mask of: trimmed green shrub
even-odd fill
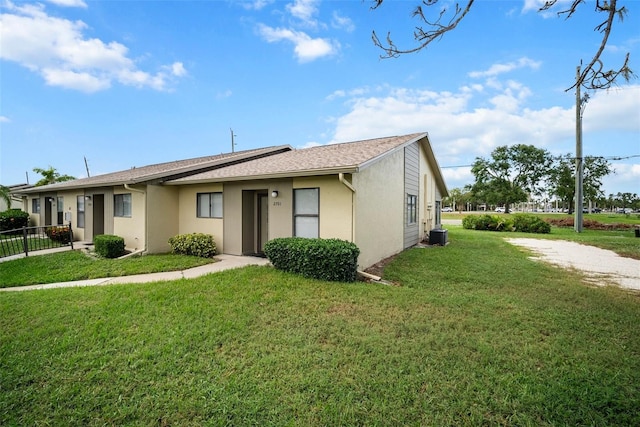
[[[320,280],[332,281],[353,282],[357,277],[357,261],[360,251],[356,245],[347,241],[336,239],[315,239],[295,237],[289,238],[279,238],[268,241],[263,250],[275,268],[285,271]]]
[[[61,243],[62,244],[66,244],[70,243],[71,239],[71,234],[69,226],[53,226],[45,228],[45,233],[49,239],[55,242]]]
[[[118,258],[126,253],[124,239],[121,237],[113,235],[99,235],[94,237],[94,242],[95,252],[99,255],[106,258]]]
[[[29,214],[19,209],[10,209],[0,213],[0,231],[5,231],[24,228],[28,226],[29,218]]]
[[[530,233],[549,234],[551,229],[550,224],[543,220],[539,217],[534,215],[524,214],[517,214],[513,216],[514,231]]]
[[[516,214],[510,217],[486,214],[480,215],[469,215],[463,218],[462,222],[463,228],[467,229],[497,231],[512,231],[544,234],[545,233],[550,233],[550,225],[540,218],[534,215],[524,214]]]
[[[206,258],[212,258],[216,253],[216,245],[212,235],[201,233],[192,233],[190,234],[178,235],[170,238],[168,242],[171,247],[173,253],[188,255]]]

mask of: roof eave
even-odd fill
[[[209,183],[230,182],[245,181],[275,179],[282,179],[313,176],[336,175],[340,173],[357,173],[359,170],[358,166],[346,166],[348,167],[332,168],[309,169],[300,171],[289,171],[251,175],[241,175],[229,177],[203,178],[199,179],[189,178],[178,181],[166,181],[163,185],[185,185]]]

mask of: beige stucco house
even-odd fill
[[[123,237],[127,248],[152,253],[168,252],[168,238],[178,234],[200,232],[213,235],[219,252],[236,255],[261,253],[265,243],[272,238],[295,236],[345,239],[353,242],[360,248],[359,267],[364,268],[418,243],[433,229],[440,227],[440,200],[449,194],[426,133],[422,133],[298,149],[287,146],[277,146],[135,168],[125,171],[29,189],[22,192],[25,207],[35,224],[43,225],[72,223],[75,239],[90,242],[98,234],[113,234]]]

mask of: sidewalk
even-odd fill
[[[164,272],[126,276],[96,279],[90,279],[77,281],[24,286],[20,287],[0,288],[1,292],[21,291],[58,288],[90,286],[99,286],[113,284],[145,283],[161,281],[166,281],[196,278],[207,274],[235,268],[239,268],[250,265],[269,265],[269,260],[264,258],[245,256],[238,256],[221,254],[214,257],[217,261],[213,263],[181,271]]]

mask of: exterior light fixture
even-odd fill
[[[277,198],[279,194],[280,193],[276,190],[273,190],[271,194],[271,195],[273,198]]]
[[[85,198],[87,200],[91,200],[92,196],[91,198],[91,195],[86,195]]]

